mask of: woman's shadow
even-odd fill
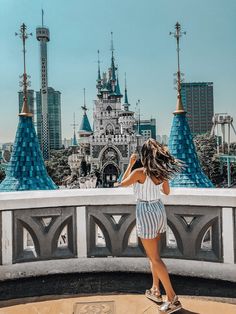
[[[162,313],[164,312],[158,311],[156,312],[156,307],[154,306],[152,306],[150,307],[143,312],[143,314],[153,314],[155,310],[155,313],[163,314]],[[186,309],[183,308],[181,309],[180,310],[175,313],[177,314],[200,314],[202,313],[190,311]]]
[[[190,311],[183,308],[182,309],[176,312],[176,313],[183,314],[200,314],[202,313]]]

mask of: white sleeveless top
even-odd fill
[[[133,186],[134,193],[136,197],[136,201],[137,200],[151,201],[160,199],[161,196],[160,191],[160,184],[156,185],[149,176],[146,176],[145,182],[142,184],[138,182],[134,183]]]

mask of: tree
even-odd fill
[[[67,177],[71,175],[71,171],[68,162],[68,157],[72,152],[72,148],[68,148],[68,149],[59,150],[55,150],[51,151],[51,156],[50,160],[45,162],[46,168],[49,175],[52,179],[57,185],[62,185],[62,183]]]
[[[202,168],[204,172],[209,178],[216,187],[220,187],[225,186],[225,182],[227,182],[227,168],[225,163],[224,165],[217,154],[217,147],[216,136],[212,136],[208,133],[203,134],[194,136],[194,141],[199,159]],[[232,178],[235,177],[236,171],[236,165],[232,164],[231,168]],[[234,143],[230,145],[234,149],[236,148],[236,144]]]

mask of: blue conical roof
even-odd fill
[[[117,83],[115,87],[115,94],[118,96],[123,96],[121,93],[119,84],[119,80],[117,76]]]
[[[76,137],[75,130],[74,133],[72,142],[72,146],[77,146],[78,145]]]
[[[48,175],[45,166],[35,130],[31,116],[20,116],[15,141],[13,146],[13,150],[10,161],[8,165],[6,173],[6,177],[0,185],[0,191],[6,191],[4,192],[12,191],[35,190],[53,190],[58,188],[52,180]]]
[[[185,169],[180,173],[176,177],[170,181],[170,186],[175,187],[196,187],[209,188],[214,187],[212,183],[202,170],[199,162],[195,147],[190,129],[187,120],[185,112],[180,110],[175,112],[171,129],[168,147],[172,155],[177,158],[181,160],[185,163]]]
[[[125,89],[125,99],[124,103],[127,104],[129,104],[128,100],[127,89]]]
[[[114,57],[113,52],[112,50],[111,66],[112,74],[111,78],[112,80],[116,80],[116,76],[115,73],[116,69],[114,61]]]
[[[87,132],[91,132],[92,134],[92,130],[87,116],[86,112],[84,112],[81,123],[79,130],[80,133],[82,131],[85,132],[83,131]]]

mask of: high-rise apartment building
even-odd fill
[[[200,134],[211,131],[212,123],[212,118],[214,114],[213,86],[212,82],[194,82],[190,83],[181,83],[181,93],[182,101],[184,108],[187,112],[187,116],[190,129],[193,135]]]
[[[143,120],[137,121],[134,125],[134,127],[135,131],[139,133],[144,136],[145,140],[149,138],[157,139],[156,138],[156,119],[152,118],[148,120]]]

